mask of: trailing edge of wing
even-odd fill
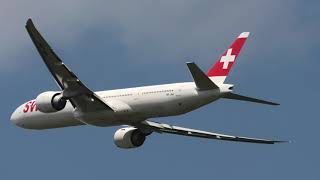
[[[223,98],[236,100],[245,101],[253,102],[262,104],[273,105],[280,105],[280,104],[264,100],[262,100],[250,97],[240,95],[233,93],[228,93],[224,95]]]
[[[149,121],[145,121],[141,123],[137,125],[134,125],[138,128],[142,128],[140,129],[148,131],[154,131],[160,133],[165,133],[176,134],[186,136],[198,137],[203,138],[214,139],[218,140],[231,141],[241,142],[252,143],[267,144],[284,143],[288,141],[283,141],[271,140],[254,138],[235,136],[216,133],[192,129],[176,126],[160,123]]]
[[[195,83],[198,89],[201,90],[218,89],[219,87],[212,81],[208,78],[208,77],[195,63],[191,62],[187,62],[187,67],[188,65],[189,70],[191,73]]]

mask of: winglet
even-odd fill
[[[201,90],[218,89],[219,87],[212,81],[209,78],[194,62],[187,62],[187,67],[188,65],[189,70],[191,73],[195,83],[198,89]]]
[[[32,23],[32,19],[29,17],[26,23],[27,24]]]

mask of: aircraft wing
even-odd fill
[[[253,138],[236,136],[221,134],[213,132],[209,132],[205,131],[192,129],[176,126],[160,123],[149,121],[144,121],[135,127],[139,128],[144,131],[148,132],[152,131],[160,133],[178,134],[179,135],[196,137],[212,139],[227,141],[231,141],[244,142],[250,143],[269,144],[282,143],[287,141],[280,141],[261,139]]]
[[[37,30],[34,25],[31,19],[27,19],[26,28],[33,42],[42,58],[48,69],[61,89],[62,89],[62,93],[63,97],[69,99],[75,109],[77,107],[80,111],[85,112],[89,112],[103,110],[113,110],[106,104],[105,104],[101,98],[85,86],[77,77],[62,61],[54,52],[49,45]]]

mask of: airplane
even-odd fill
[[[153,133],[166,133],[187,136],[229,141],[266,144],[272,144],[286,142],[286,141],[271,140],[228,135],[181,127],[157,122],[151,119],[179,115],[190,112],[210,103],[222,98],[235,100],[246,101],[270,105],[280,105],[273,102],[262,100],[233,93],[233,84],[226,84],[224,83],[229,73],[249,35],[249,32],[242,32],[233,43],[222,55],[206,74],[193,62],[186,63],[194,82],[186,82],[119,89],[94,92],[82,83],[79,79],[64,63],[56,54],[38,31],[29,17],[26,23],[26,29],[45,64],[55,81],[62,90],[56,91],[47,91],[40,94],[34,99],[27,102],[19,106],[13,113],[10,119],[15,125],[23,128],[40,130],[73,126],[88,125],[102,127],[123,126],[116,131],[113,138],[114,142],[117,147],[126,149],[139,147],[143,145],[147,136]]]

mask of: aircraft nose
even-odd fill
[[[18,126],[21,126],[21,116],[20,107],[18,107],[12,114],[10,120],[12,123]]]

